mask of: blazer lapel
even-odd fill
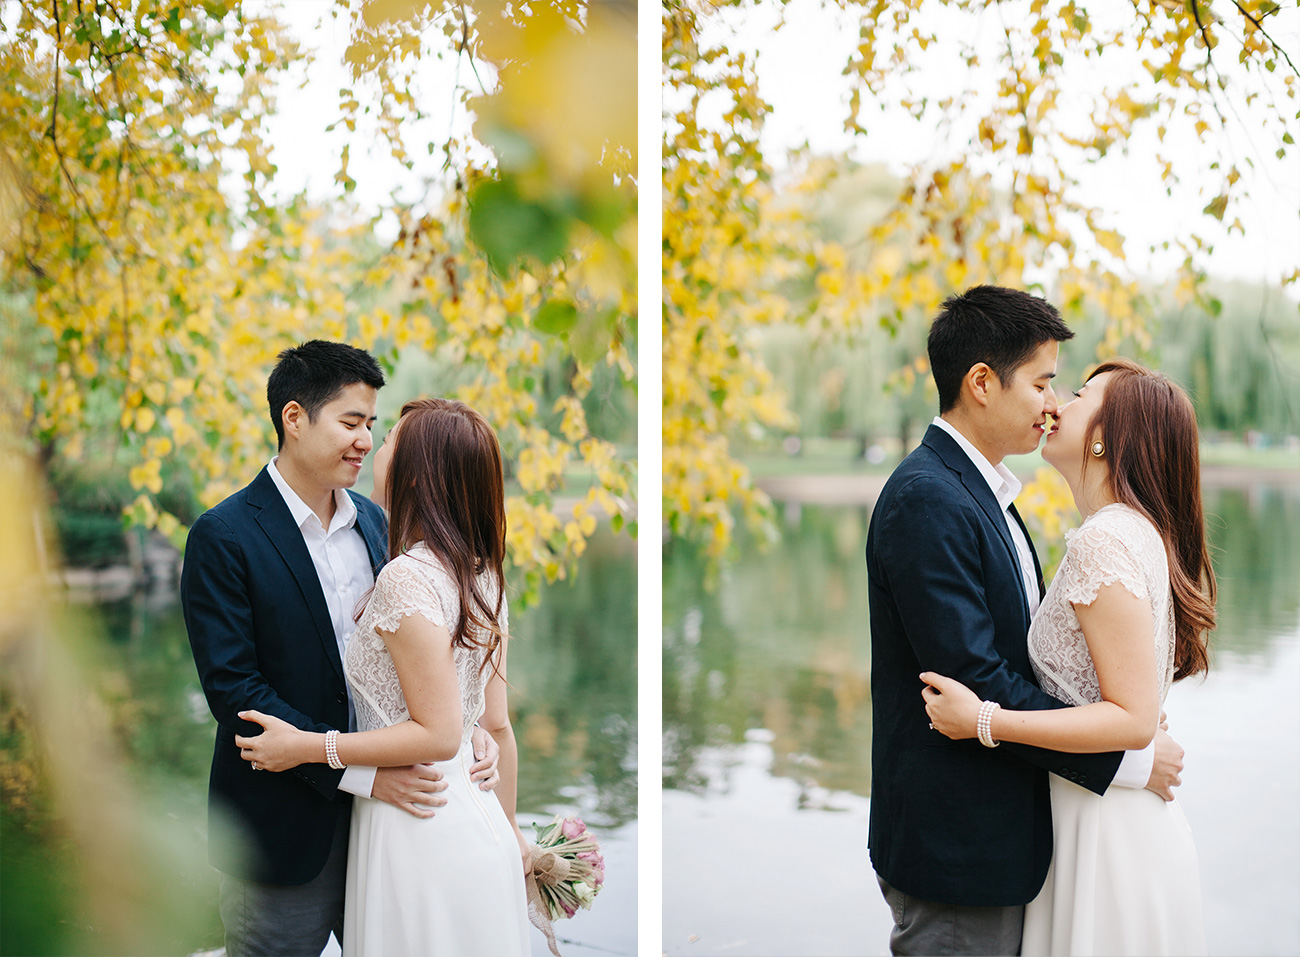
[[[951,436],[932,424],[926,432],[923,442],[939,455],[948,467],[959,474],[965,487],[982,509],[1004,544],[1008,560],[1015,571],[1015,578],[1021,595],[1027,627],[1029,620],[1029,605],[1020,568],[1020,560],[1001,508],[987,482],[973,461]],[[1035,553],[1034,561],[1041,587],[1041,573]],[[1013,504],[1010,511],[1016,514]],[[1031,540],[1030,549],[1033,555],[1033,549]]]
[[[1045,596],[1046,587],[1043,572],[1031,537],[1024,522],[1013,502],[1009,510],[1023,533],[1028,544],[1033,561],[1035,573],[1039,591],[1039,598],[1040,604]]]
[[[248,501],[256,510],[255,518],[286,564],[297,583],[310,613],[325,653],[341,679],[345,679],[334,631],[318,574],[300,530],[294,522],[289,509],[265,467],[249,487]]]

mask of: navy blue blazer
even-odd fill
[[[256,881],[287,885],[307,883],[322,871],[340,817],[350,813],[351,797],[337,788],[342,772],[314,763],[281,773],[256,772],[241,758],[233,737],[260,733],[260,726],[235,717],[240,710],[255,709],[312,732],[348,728],[348,709],[343,668],[321,584],[302,535],[269,472],[264,468],[252,483],[201,516],[189,532],[181,579],[181,598],[188,635],[204,693],[218,723],[209,784],[209,860],[218,870]],[[365,498],[349,491],[358,511],[354,530],[362,536],[375,574],[385,562],[387,525],[383,510]],[[221,828],[234,824],[243,832],[247,846],[223,837]]]
[[[981,697],[1014,709],[1039,710],[1066,706],[1038,688],[1028,658],[1029,607],[1015,547],[995,496],[972,461],[950,435],[931,425],[922,442],[891,475],[875,506],[868,530],[867,559],[872,656],[872,795],[869,845],[873,867],[893,888],[923,899],[957,905],[1010,906],[1028,903],[1041,889],[1053,852],[1048,772],[1059,774],[1098,794],[1105,791],[1118,768],[1123,753],[1065,754],[1008,742],[989,750],[973,739],[953,741],[929,728],[918,674],[931,670],[961,680]],[[1011,515],[1024,527],[1013,505]]]

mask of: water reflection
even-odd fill
[[[617,827],[636,817],[636,600],[637,588],[633,541],[602,533],[591,540],[579,574],[570,582],[559,582],[544,590],[540,604],[512,618],[511,627],[517,642],[511,646],[509,667],[513,717],[520,746],[521,770],[519,803],[521,810],[537,812],[578,804],[592,826]]]
[[[716,591],[707,589],[699,559],[676,541],[665,546],[663,670],[664,694],[664,787],[700,791],[706,783],[696,764],[700,747],[740,743],[747,728],[764,728],[771,732],[777,773],[838,789],[869,793],[870,707],[864,548],[869,509],[786,506],[784,536],[778,548],[766,553],[746,552],[739,562],[723,571]]]
[[[1205,499],[1209,537],[1218,585],[1218,628],[1211,638],[1213,668],[1222,654],[1231,659],[1248,659],[1267,668],[1276,659],[1279,636],[1291,633],[1300,617],[1300,487],[1253,486],[1245,488],[1220,488],[1208,490]],[[1222,663],[1231,668],[1242,663],[1227,660]]]

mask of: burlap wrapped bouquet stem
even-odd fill
[[[532,874],[538,882],[551,886],[555,886],[567,880],[574,875],[575,868],[573,862],[547,849],[540,848],[536,845],[532,845],[533,856],[532,861]]]
[[[539,885],[556,886],[569,879],[573,869],[569,861],[549,850],[530,844],[532,855],[532,867],[526,878],[529,920],[547,937],[549,949],[556,957],[560,957],[548,906],[542,895]]]

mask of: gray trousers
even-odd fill
[[[342,938],[349,830],[349,815],[340,814],[329,856],[321,873],[314,880],[302,885],[277,885],[244,880],[222,873],[220,880],[220,912],[225,932],[225,944],[227,957],[319,957],[333,932],[341,943]]]
[[[1020,953],[1025,906],[991,907],[953,905],[923,900],[897,890],[877,876],[878,882],[891,911],[894,923],[890,938],[891,953],[895,955],[973,955],[1014,957]]]

